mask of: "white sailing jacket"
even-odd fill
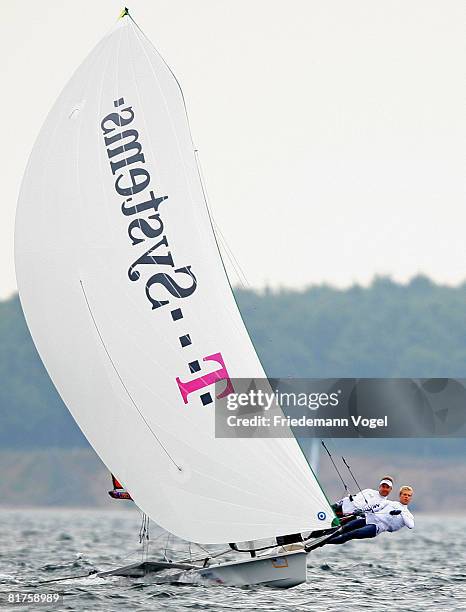
[[[410,529],[414,529],[414,517],[407,507],[407,506],[395,501],[390,501],[384,506],[383,510],[376,512],[366,512],[366,523],[376,525],[377,529],[377,535],[385,531],[392,532],[396,531],[406,526]],[[390,510],[401,510],[401,514],[397,515],[391,515]]]
[[[351,497],[353,501],[351,501],[348,496],[339,501],[340,504],[341,502],[343,514],[351,514],[356,510],[362,510],[366,512],[378,512],[391,502],[385,497],[381,496],[378,490],[369,489],[365,489]]]

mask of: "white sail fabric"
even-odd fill
[[[47,119],[34,148],[23,181],[16,221],[16,267],[22,305],[36,346],[59,393],[100,458],[128,490],[138,506],[162,527],[187,540],[208,543],[243,541],[330,527],[333,513],[294,439],[216,439],[214,435],[213,371],[227,371],[230,378],[265,376],[238,312],[220,258],[206,208],[181,90],[172,73],[129,16],[125,16],[84,61],[60,96]],[[197,389],[188,384],[202,376]]]

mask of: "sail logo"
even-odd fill
[[[225,379],[226,383],[225,389],[215,398],[221,399],[235,392],[222,356],[219,352],[202,358],[204,362],[214,361],[218,363],[220,367],[216,370],[200,376],[190,381],[184,382],[177,376],[176,381],[185,405],[188,403],[188,396],[192,393],[203,389]],[[201,401],[203,405],[211,404],[213,400],[210,392],[206,392],[200,396]],[[189,364],[191,372],[200,371],[200,366],[198,360]]]
[[[130,281],[138,281],[141,277],[141,270],[150,274],[145,283],[145,294],[153,310],[170,303],[169,295],[178,298],[186,298],[194,292],[197,286],[197,280],[189,266],[176,267],[169,245],[159,207],[169,199],[167,195],[156,197],[147,166],[139,133],[134,127],[133,121],[135,116],[132,106],[126,105],[123,97],[114,100],[113,105],[119,111],[110,113],[103,118],[100,125],[112,174],[115,178],[114,189],[118,195],[125,198],[121,205],[122,214],[130,219],[127,231],[133,247],[143,243],[148,239],[154,239],[150,247],[137,257],[130,266],[127,273]],[[138,201],[133,200],[136,195]]]

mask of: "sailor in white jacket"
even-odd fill
[[[354,495],[347,496],[332,506],[338,516],[353,514],[356,511],[371,511],[378,512],[388,504],[388,496],[392,490],[393,484],[393,480],[390,476],[386,476],[381,479],[378,490],[370,489],[365,489]]]
[[[407,506],[412,497],[412,487],[401,487],[400,494],[400,502],[391,502],[380,512],[366,514],[366,525],[372,524],[376,526],[377,530],[377,535],[385,531],[392,532],[396,531],[405,526],[410,529],[414,529],[414,518]]]
[[[352,539],[364,539],[374,537],[385,531],[392,532],[396,531],[406,526],[410,529],[414,528],[414,520],[413,516],[407,507],[413,496],[413,488],[409,486],[404,486],[400,488],[399,498],[399,502],[389,502],[380,510],[376,512],[371,511],[367,512],[365,518],[361,518],[355,519],[346,524],[339,533],[325,542],[327,544],[341,544]]]

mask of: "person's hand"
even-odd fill
[[[400,509],[397,509],[390,511],[389,514],[394,516],[397,515],[401,514],[402,511]]]

